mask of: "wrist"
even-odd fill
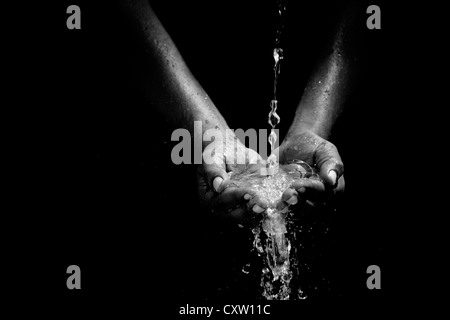
[[[298,120],[293,123],[286,136],[286,138],[293,137],[301,134],[308,133],[316,135],[324,139],[328,139],[329,131],[328,126],[324,125],[323,123],[319,121],[309,120],[305,120],[301,119],[303,120]]]
[[[308,132],[315,133],[314,127],[315,128],[314,122],[310,121],[302,120],[294,120],[294,122],[291,126],[286,135],[286,139],[285,140],[291,137],[293,137],[303,133]]]

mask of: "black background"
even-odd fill
[[[149,108],[136,84],[140,56],[135,42],[115,4],[107,2],[61,1],[53,5],[44,5],[46,20],[32,31],[38,35],[30,45],[39,51],[26,59],[33,67],[28,80],[32,86],[28,94],[36,98],[36,108],[30,107],[26,119],[34,129],[27,133],[27,158],[18,161],[27,167],[30,211],[23,216],[28,221],[26,234],[33,235],[26,242],[24,255],[37,262],[43,275],[31,290],[48,294],[49,307],[56,304],[74,312],[87,306],[109,311],[126,306],[127,311],[142,310],[149,313],[159,311],[174,314],[187,303],[199,305],[239,303],[255,300],[242,285],[240,271],[247,249],[246,236],[241,229],[214,219],[198,206],[194,166],[176,166],[171,162],[170,153],[174,143],[169,140],[173,130],[164,119]],[[399,108],[392,96],[393,79],[398,69],[395,58],[401,54],[395,8],[379,2],[382,12],[382,30],[366,29],[366,4],[361,4],[355,28],[358,78],[330,138],[338,148],[345,164],[346,191],[344,205],[330,220],[331,233],[321,269],[334,283],[330,290],[307,301],[278,306],[274,312],[296,311],[309,304],[334,302],[351,307],[381,308],[397,302],[401,282],[398,243],[393,235],[399,231],[396,221],[404,214],[397,189],[388,182],[389,173],[398,165],[389,155],[401,155],[402,133],[397,129]],[[213,2],[209,1],[159,1],[153,6],[190,68],[232,128],[265,128],[272,88],[272,52],[274,37],[274,6],[272,2],[242,1]],[[282,40],[285,56],[282,66],[278,92],[281,137],[286,133],[307,80],[323,44],[334,31],[339,5],[324,2],[312,3],[288,3],[287,22]],[[82,273],[82,290],[72,292],[66,288],[66,268],[73,264],[80,266]],[[71,4],[79,4],[82,14],[82,30],[66,29],[66,7]],[[380,266],[382,273],[382,290],[368,290],[366,268],[373,264]],[[30,98],[20,94],[19,99]]]

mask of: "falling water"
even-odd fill
[[[283,58],[283,49],[280,47],[281,35],[284,25],[285,14],[286,8],[286,0],[277,0],[278,18],[278,26],[276,31],[275,48],[273,49],[274,67],[274,77],[273,94],[273,98],[270,104],[271,111],[269,112],[268,121],[271,127],[271,132],[268,138],[271,148],[271,153],[273,152],[277,136],[274,130],[279,123],[280,122],[280,118],[276,111],[278,106],[277,93],[277,83],[280,72],[281,61]]]
[[[305,162],[296,159],[287,164],[279,165],[277,160],[273,153],[274,147],[278,137],[275,132],[275,127],[280,123],[280,118],[276,111],[278,106],[277,93],[277,84],[280,73],[280,66],[283,59],[283,50],[280,46],[281,36],[284,23],[284,14],[286,10],[286,0],[277,0],[278,14],[279,21],[276,33],[275,46],[273,50],[274,68],[273,98],[270,103],[270,109],[268,121],[272,129],[268,139],[271,146],[271,155],[269,159],[269,168],[277,168],[277,170],[270,170],[268,175],[263,175],[260,170],[250,167],[245,171],[231,174],[229,186],[252,187],[261,201],[267,203],[267,208],[261,215],[257,225],[252,228],[253,244],[252,255],[257,257],[259,272],[254,269],[249,262],[241,271],[246,274],[260,272],[260,289],[262,297],[269,300],[305,299],[307,297],[300,280],[300,265],[305,264],[299,261],[297,248],[302,230],[302,226],[298,222],[298,213],[294,214],[289,206],[281,200],[283,194],[297,179],[307,179],[320,180],[319,174]]]
[[[300,230],[297,223],[293,221],[294,214],[281,200],[283,192],[291,186],[292,182],[299,179],[320,179],[316,172],[306,163],[297,159],[288,164],[282,165],[274,175],[268,176],[261,175],[259,171],[255,170],[233,174],[231,178],[232,185],[239,186],[249,186],[255,189],[259,199],[269,205],[263,213],[258,225],[252,229],[253,237],[253,252],[261,262],[261,271],[260,285],[262,297],[270,300],[305,299],[303,289],[298,285],[298,279],[294,279],[299,277],[297,265],[298,265],[297,255],[291,251],[296,250],[292,246]],[[248,273],[250,265],[243,268],[243,273]],[[293,279],[297,280],[296,284],[292,283]]]

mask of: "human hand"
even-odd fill
[[[279,160],[280,164],[287,163],[292,160],[301,160],[309,164],[310,166],[317,167],[319,171],[319,175],[323,182],[317,180],[305,179],[301,179],[295,182],[290,189],[286,190],[281,199],[291,204],[297,202],[298,193],[305,193],[305,196],[326,201],[333,197],[331,196],[342,194],[345,188],[345,182],[343,174],[344,168],[341,158],[335,145],[310,131],[303,131],[303,132],[289,136],[282,143],[279,148]]]
[[[256,165],[262,160],[259,154],[255,151],[245,147],[235,135],[227,135],[224,141],[214,141],[216,147],[210,153],[206,148],[203,154],[203,163],[198,166],[197,175],[199,196],[202,204],[216,213],[241,220],[245,219],[244,213],[252,210],[256,213],[260,213],[264,211],[254,189],[250,187],[240,187],[230,183],[229,179],[232,172],[251,172],[253,167],[256,170],[260,170],[260,166]],[[225,147],[220,148],[221,144]]]

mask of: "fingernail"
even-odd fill
[[[332,182],[332,185],[335,186],[337,181],[337,174],[335,170],[330,170],[328,173],[328,175],[330,178]]]
[[[282,201],[281,201],[277,203],[276,209],[281,212],[281,211],[287,207],[285,203]]]
[[[223,178],[219,177],[216,177],[213,181],[213,187],[216,192],[218,192],[220,186],[223,181]]]
[[[255,213],[260,213],[264,211],[264,209],[257,205],[254,205],[252,209]]]
[[[305,187],[300,187],[298,190],[298,192],[303,193],[307,190],[306,189]]]
[[[253,197],[249,194],[245,194],[244,197],[245,200],[249,200]]]
[[[288,203],[292,205],[293,205],[297,204],[298,200],[296,196],[292,196],[291,198],[286,201]]]

